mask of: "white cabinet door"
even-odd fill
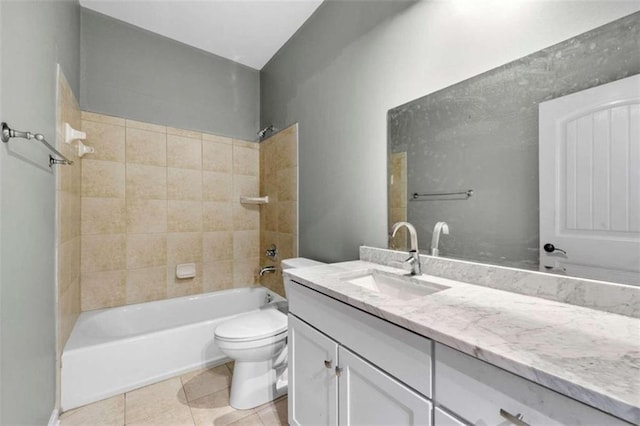
[[[342,370],[339,379],[339,425],[360,426],[389,425],[399,426],[404,425],[431,425],[431,403],[420,395],[344,348],[339,347],[339,366]]]
[[[290,314],[288,320],[289,402],[289,424],[294,425],[310,426],[321,425],[336,425],[338,420],[337,411],[337,382],[338,378],[335,373],[335,368],[338,358],[338,344]]]

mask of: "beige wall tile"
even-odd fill
[[[240,146],[234,142],[233,149],[233,174],[256,176],[259,176],[259,149],[248,148],[244,146]]]
[[[223,260],[225,261],[207,262],[203,263],[203,291],[208,292],[218,291],[233,288],[233,260]]]
[[[119,125],[108,124],[90,121],[82,121],[82,130],[87,133],[87,139],[84,143],[89,146],[95,148],[95,153],[90,154],[90,159],[105,160],[119,162],[125,162],[125,128]]]
[[[193,169],[200,170],[202,167],[202,143],[201,139],[188,138],[174,135],[167,135],[167,165],[171,167]]]
[[[127,233],[150,233],[167,232],[167,201],[163,200],[131,200],[127,202]]]
[[[117,271],[111,271],[87,273],[83,273],[81,279],[82,283],[81,300],[82,311],[125,305],[126,301],[126,271],[122,270]]]
[[[282,233],[297,234],[297,203],[292,201],[285,202],[278,202],[278,231]]]
[[[255,205],[236,203],[233,210],[233,222],[234,230],[260,230],[260,205]]]
[[[145,199],[152,199],[163,200],[167,199],[167,171],[166,167],[137,164],[126,164],[126,195],[128,200]]]
[[[233,213],[232,204],[229,202],[203,202],[203,231],[228,231],[233,229]]]
[[[259,180],[257,176],[253,176],[233,175],[233,201],[238,203],[240,196],[260,196],[259,189]]]
[[[227,173],[212,172],[204,171],[202,173],[202,196],[204,201],[231,201],[232,197],[232,175]]]
[[[278,201],[297,201],[297,192],[298,188],[297,183],[297,177],[298,171],[297,167],[278,170],[277,175],[276,179],[278,190]]]
[[[166,286],[166,267],[164,264],[161,266],[128,270],[126,278],[126,303],[128,304],[145,302],[166,299],[167,295]]]
[[[226,144],[230,145],[233,143],[233,139],[225,136],[203,133],[202,136],[203,141],[213,142]]]
[[[115,234],[124,233],[126,229],[126,208],[124,199],[116,198],[99,198],[83,197],[81,208],[81,231],[82,235],[106,234]]]
[[[114,234],[112,235],[92,235],[82,236],[81,243],[81,248],[82,252],[81,257],[81,269],[83,273],[126,269],[126,239],[124,234]]]
[[[58,349],[60,354],[69,337],[75,324],[77,317],[81,311],[80,288],[79,278],[72,283],[68,287],[65,291],[61,293],[59,297],[58,314],[59,321],[58,328],[60,334],[58,337]]]
[[[167,174],[168,200],[185,200],[198,201],[202,200],[202,173],[200,170],[196,170],[173,168],[167,168]]]
[[[298,257],[297,238],[295,235],[290,234],[278,233],[277,236],[277,246],[279,250],[280,259],[285,259]]]
[[[57,258],[58,268],[57,272],[59,289],[61,291],[66,290],[72,281],[71,267],[72,245],[77,243],[77,241],[68,241],[57,245],[58,254]]]
[[[182,232],[180,233],[169,233],[167,236],[167,265],[175,265],[183,263],[202,263],[202,233],[198,232]]]
[[[58,191],[57,208],[59,213],[57,218],[58,222],[59,242],[64,242],[69,240],[74,237],[73,226],[75,225],[72,221],[72,217],[74,205],[74,199],[75,195],[66,191]]]
[[[167,127],[167,134],[197,139],[202,139],[202,133],[195,131],[177,128],[171,127]]]
[[[231,173],[233,164],[232,159],[232,150],[233,148],[231,144],[215,142],[204,140],[202,146],[202,170],[226,173]]]
[[[71,240],[70,251],[70,263],[71,261],[70,278],[73,283],[80,278],[81,260],[81,237],[78,237]]]
[[[259,257],[260,239],[259,231],[233,231],[233,258],[236,260],[240,260],[250,258]]]
[[[82,197],[101,197],[124,198],[125,192],[125,164],[108,161],[85,159],[82,162]]]
[[[165,133],[161,133],[145,130],[133,128],[126,128],[126,159],[127,163],[133,163],[160,166],[166,166],[167,162],[167,137]]]
[[[235,260],[233,266],[233,284],[235,288],[250,286],[258,283],[259,261],[259,257],[255,257],[255,258],[239,260]]]
[[[283,169],[297,166],[298,149],[297,144],[297,125],[293,125],[279,133],[279,143],[277,143],[277,159],[276,163],[278,169]]]
[[[202,293],[203,286],[202,283],[202,263],[196,263],[196,277],[187,279],[178,279],[176,276],[176,265],[169,265],[166,270],[167,290],[167,297],[172,298]]]
[[[260,218],[261,229],[267,231],[278,232],[278,202],[270,202],[270,203],[260,206],[261,217]]]
[[[233,139],[233,142],[234,146],[235,146],[252,149],[257,150],[259,150],[260,144],[259,142],[256,142],[238,139]]]
[[[126,127],[156,132],[159,133],[166,133],[167,131],[166,126],[132,120],[126,119]]]
[[[84,122],[85,120],[94,122],[124,126],[125,124],[125,119],[117,117],[100,114],[85,111],[81,111],[81,118]]]
[[[154,266],[164,266],[167,262],[167,235],[162,232],[157,234],[127,234],[127,255],[126,259],[127,269],[142,268],[146,268]]]
[[[202,201],[183,201],[169,200],[167,207],[167,228],[168,232],[197,232],[202,231],[203,227]]]
[[[227,231],[220,231],[216,232],[204,232],[202,236],[203,250],[203,262],[208,263],[216,261],[233,259],[233,232]]]

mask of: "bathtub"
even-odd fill
[[[112,396],[192,370],[223,363],[228,359],[214,344],[214,331],[218,324],[237,315],[254,310],[282,307],[285,299],[263,287],[249,287],[100,310],[85,312],[80,315],[63,350],[61,376],[61,409],[64,411]]]

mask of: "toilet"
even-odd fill
[[[222,352],[235,361],[232,380],[229,404],[235,409],[250,409],[280,397],[287,393],[287,316],[274,306],[241,315],[220,324],[215,331],[215,342]],[[281,265],[283,270],[321,265],[323,263],[304,258],[283,259]]]

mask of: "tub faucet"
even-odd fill
[[[436,222],[432,236],[431,253],[432,256],[439,256],[439,251],[438,247],[439,245],[439,241],[441,233],[447,235],[449,234],[449,228],[446,222],[442,221]]]
[[[276,267],[274,266],[267,266],[260,269],[259,276],[262,276],[267,273],[275,273],[276,271]]]
[[[391,236],[394,237],[398,230],[402,227],[406,227],[410,235],[410,252],[409,250],[410,257],[405,260],[405,264],[406,263],[411,266],[411,275],[421,275],[421,269],[418,248],[417,232],[413,225],[407,222],[396,222],[392,227]]]

